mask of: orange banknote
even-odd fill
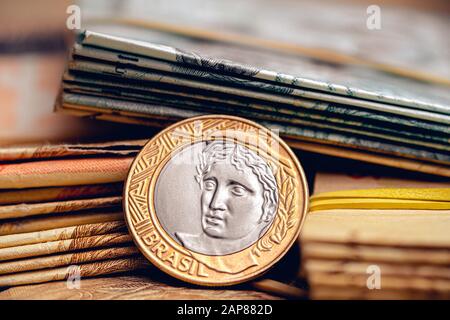
[[[108,157],[102,158],[68,159],[39,161],[23,163],[0,164],[0,189],[15,189],[45,187],[66,186],[96,184],[121,182],[125,180],[129,168],[133,160],[132,157]]]

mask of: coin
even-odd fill
[[[144,256],[161,270],[179,279],[199,285],[222,286],[240,283],[259,276],[279,261],[297,239],[307,211],[308,190],[304,172],[295,155],[276,133],[246,119],[222,115],[207,115],[188,119],[177,123],[160,132],[143,147],[131,166],[124,189],[124,205],[125,219],[133,239]]]

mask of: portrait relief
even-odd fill
[[[252,150],[240,144],[226,141],[213,141],[194,144],[171,158],[162,170],[155,187],[155,210],[160,223],[173,239],[186,248],[196,253],[219,256],[235,253],[249,247],[261,238],[273,222],[278,206],[278,191],[275,176],[265,160]]]

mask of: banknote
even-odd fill
[[[61,159],[55,160],[46,160],[30,162],[16,163],[0,164],[0,189],[14,189],[44,187],[67,186],[106,183],[123,182],[133,159],[132,157],[104,157],[102,158]]]
[[[173,122],[185,118],[196,116],[204,113],[194,110],[182,109],[175,107],[167,106],[159,104],[147,104],[123,100],[98,97],[90,95],[86,95],[63,93],[62,98],[65,110],[67,108],[90,111],[91,110],[98,112],[115,115],[130,116],[136,118],[147,116],[143,118],[167,120]]]
[[[401,265],[389,263],[379,263],[378,265],[385,275],[391,276],[410,277],[419,277],[435,279],[450,279],[450,268],[444,266],[422,265]],[[326,272],[334,269],[337,273],[352,275],[358,275],[367,274],[367,268],[374,263],[368,262],[332,260],[319,260],[309,259],[306,267],[308,272]]]
[[[368,261],[392,263],[417,264],[438,265],[447,266],[450,261],[450,254],[448,249],[436,249],[432,250],[425,248],[411,248],[384,246],[363,245],[355,244],[350,245],[338,243],[308,242],[301,246],[305,261],[311,258],[315,259],[348,260]]]
[[[360,299],[369,300],[428,300],[433,299],[448,300],[450,296],[447,292],[425,291],[397,289],[381,290],[368,290],[367,287],[351,287],[345,286],[341,287],[321,285],[316,285],[309,290],[309,298],[317,300],[346,300],[353,299],[362,300]]]
[[[397,70],[420,71],[449,78],[449,70],[442,70],[442,66],[450,59],[446,50],[435,50],[445,47],[446,38],[442,28],[447,16],[442,11],[449,12],[445,3],[435,3],[428,5],[415,3],[408,7],[409,17],[404,16],[401,6],[382,6],[384,22],[388,24],[389,28],[381,28],[375,31],[362,26],[361,12],[365,12],[367,3],[346,3],[298,1],[280,1],[276,3],[256,0],[236,0],[210,3],[206,0],[196,1],[198,8],[209,8],[194,15],[185,14],[193,9],[191,4],[180,0],[162,4],[156,2],[146,8],[136,1],[120,8],[120,13],[128,19],[108,19],[110,7],[108,1],[102,1],[94,6],[100,14],[98,7],[104,8],[102,18],[97,22],[91,20],[89,26],[93,25],[104,32],[144,39],[157,39],[146,30],[155,30],[169,32],[205,41],[222,41],[228,44],[239,44],[261,49],[270,49],[275,52],[313,58],[329,63],[338,63],[363,64],[371,61],[377,64],[387,63]],[[420,26],[409,26],[410,33],[403,32],[409,21],[421,21]],[[132,31],[122,25],[135,26]],[[238,15],[230,8],[239,8]],[[259,19],[247,19],[255,14]],[[342,26],[335,21],[347,21]],[[324,17],[323,12],[329,13]]]
[[[275,294],[284,297],[292,299],[305,299],[308,295],[307,291],[301,288],[278,281],[270,279],[262,279],[257,281],[252,282],[251,285],[255,288],[262,291]]]
[[[95,210],[87,210],[87,211],[57,214],[46,216],[30,217],[19,219],[6,220],[0,224],[0,236],[9,235],[32,232],[36,232],[44,230],[90,224],[107,222],[112,221],[123,221],[123,211]]]
[[[123,184],[119,182],[120,183],[112,183],[88,185],[76,186],[57,187],[35,188],[15,190],[10,190],[0,191],[0,205],[11,205],[23,203],[38,203],[69,200],[94,198],[112,196],[119,196],[122,192]]]
[[[33,159],[58,158],[81,156],[111,156],[115,155],[126,156],[131,156],[137,153],[145,142],[147,140],[129,140],[127,141],[110,141],[110,142],[74,144],[69,143],[65,144],[51,143],[28,145],[21,145],[19,144],[0,146],[0,161],[21,161]]]
[[[409,175],[398,175],[396,176],[385,172],[369,173],[354,168],[353,172],[349,172],[344,170],[340,172],[334,171],[318,171],[315,176],[314,181],[314,189],[312,194],[319,194],[324,192],[328,192],[344,190],[371,189],[386,188],[450,188],[450,182],[445,179],[439,179],[435,177],[416,177]],[[333,180],[333,185],[328,182]]]
[[[69,114],[73,116],[82,117],[88,117],[91,119],[95,119],[105,121],[110,121],[136,125],[147,126],[151,130],[160,129],[166,127],[171,124],[178,119],[167,119],[167,117],[161,118],[157,118],[137,117],[121,115],[119,116],[113,112],[105,113],[100,113],[96,111],[89,111],[89,109],[81,106],[75,105],[67,105],[62,103],[62,94],[58,96],[54,106],[55,111],[63,112]]]
[[[33,258],[23,259],[16,261],[8,261],[0,263],[0,275],[5,274],[15,274],[26,271],[30,271],[64,266],[77,265],[89,262],[107,260],[121,258],[138,254],[138,249],[133,246],[127,246],[123,247],[119,247],[105,248],[81,251],[73,253],[66,253],[54,255]]]
[[[126,229],[124,222],[120,221],[113,221],[109,222],[105,222],[81,225],[59,228],[39,231],[26,233],[22,233],[0,236],[0,248],[19,246],[52,241],[72,239],[97,235],[112,233],[123,231]]]
[[[54,213],[77,211],[99,208],[114,207],[120,207],[122,200],[122,196],[117,196],[111,197],[85,199],[69,200],[64,201],[48,202],[29,204],[19,204],[3,206],[0,206],[0,220],[5,219],[19,218],[31,216],[44,215]]]
[[[106,247],[120,244],[131,243],[132,239],[127,232],[117,232],[108,234],[83,237],[73,239],[59,240],[25,245],[12,247],[0,248],[0,261],[5,261],[9,260],[39,256],[64,252],[68,252],[91,248]]]
[[[54,281],[70,279],[71,276],[74,277],[74,271],[81,278],[112,274],[122,272],[141,270],[149,267],[149,262],[144,258],[139,256],[137,257],[122,258],[86,263],[73,266],[54,268],[5,275],[0,276],[0,287],[5,287]]]
[[[450,280],[439,279],[437,282],[435,279],[420,278],[416,277],[412,282],[409,277],[404,277],[384,275],[383,278],[383,289],[399,289],[415,291],[441,292],[447,295],[450,290]],[[309,280],[312,286],[319,285],[323,285],[341,287],[352,287],[367,288],[367,275],[359,275],[337,274],[333,273],[331,270],[327,272],[313,272],[309,274]]]
[[[379,188],[377,189],[366,189],[354,190],[354,189],[330,192],[315,194],[310,197],[311,202],[330,200],[332,201],[347,200],[369,199],[373,200],[377,199],[381,201],[400,200],[411,201],[412,203],[419,200],[431,202],[450,202],[450,188],[401,188],[403,189],[395,188]],[[431,204],[429,209],[436,209]]]

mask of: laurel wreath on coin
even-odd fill
[[[263,237],[257,242],[252,251],[256,256],[260,256],[262,251],[270,251],[275,244],[280,244],[286,235],[289,229],[295,225],[297,218],[295,215],[297,204],[295,189],[295,178],[294,174],[290,168],[286,166],[279,166],[276,176],[277,184],[279,187],[279,202],[278,213],[274,221],[274,225],[270,230],[269,236]]]

